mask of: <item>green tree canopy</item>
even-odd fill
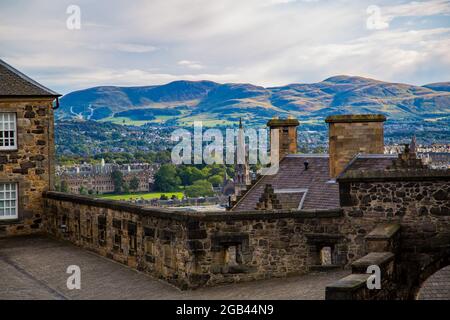
[[[215,187],[217,187],[221,185],[223,181],[223,176],[219,175],[214,175],[210,177],[209,176],[208,181]]]
[[[177,175],[177,171],[174,165],[170,164],[163,164],[155,175],[155,187],[157,191],[165,192],[176,191],[179,187],[181,183],[181,179]]]
[[[185,189],[185,193],[187,197],[194,197],[209,196],[213,196],[214,194],[211,183],[206,180],[197,180],[199,181],[195,181],[193,185],[187,186]]]
[[[139,179],[135,176],[130,180],[129,187],[132,191],[137,191],[139,188]]]
[[[120,170],[116,169],[114,169],[112,173],[112,178],[114,186],[114,191],[115,193],[119,193],[122,192],[124,180],[123,182],[123,174]]]
[[[69,192],[69,188],[68,183],[66,180],[62,180],[61,183],[60,187],[60,191],[63,192],[67,193]]]

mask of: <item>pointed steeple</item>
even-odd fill
[[[412,153],[416,153],[417,144],[416,141],[416,137],[417,136],[413,135],[411,142],[409,146],[409,152]]]
[[[240,117],[239,120],[239,129],[242,129],[243,128],[242,123],[242,117]]]

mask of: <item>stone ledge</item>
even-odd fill
[[[364,273],[365,274],[351,274],[337,281],[331,285],[326,287],[327,292],[330,288],[331,289],[335,291],[353,291],[366,286],[367,282],[367,280],[371,275],[372,274],[368,274]]]
[[[381,224],[375,227],[365,238],[367,240],[388,240],[394,237],[400,229],[400,224],[396,223],[384,223],[386,224]]]
[[[325,272],[338,270],[343,269],[343,267],[339,265],[311,265],[309,268],[310,271],[315,272]]]
[[[450,181],[450,170],[421,169],[415,169],[411,170],[383,170],[363,171],[359,171],[355,170],[346,172],[336,180],[339,182],[366,182],[371,181],[375,182],[379,181],[383,182],[392,181],[403,181],[407,182],[412,181],[434,181],[439,180]]]
[[[386,121],[386,117],[384,115],[378,114],[349,114],[345,115],[338,115],[328,116],[325,120],[326,123],[344,123],[365,122],[382,122]]]
[[[161,208],[147,208],[121,201],[101,199],[97,199],[87,196],[76,195],[65,193],[52,191],[44,192],[44,198],[61,201],[70,202],[83,205],[105,208],[120,211],[124,211],[140,215],[168,219],[183,221],[228,221],[251,220],[274,220],[290,218],[295,219],[335,218],[339,218],[343,216],[343,210],[339,208],[322,210],[290,210],[262,211],[255,210],[251,211],[235,212],[225,211],[227,212],[201,212],[197,213],[189,212],[182,212],[173,210],[169,210]]]
[[[385,269],[385,266],[391,262],[394,258],[394,254],[390,252],[371,252],[365,256],[353,262],[351,266],[353,273],[365,273],[368,267],[372,265],[376,265],[380,267],[381,270]]]
[[[270,127],[276,127],[293,126],[297,126],[300,124],[298,120],[293,118],[287,118],[283,119],[277,118],[273,118],[267,122],[267,126]]]

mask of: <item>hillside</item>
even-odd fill
[[[431,120],[450,117],[450,82],[437,83],[420,86],[386,82],[360,77],[340,75],[328,78],[321,82],[309,84],[292,84],[284,86],[266,88],[249,84],[220,84],[209,81],[176,81],[165,85],[138,87],[118,87],[110,86],[90,88],[70,93],[61,98],[61,106],[57,113],[58,119],[79,118],[129,124],[142,124],[147,122],[171,125],[189,125],[195,120],[203,120],[208,125],[218,125],[236,121],[241,116],[251,123],[261,123],[273,116],[285,116],[291,114],[310,122],[320,122],[325,117],[331,114],[354,113],[382,113],[392,120]]]

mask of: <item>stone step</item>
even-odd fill
[[[389,265],[394,259],[394,254],[391,252],[371,252],[363,257],[355,261],[351,265],[352,273],[366,273],[369,266],[374,265],[379,266],[382,271],[387,269]]]
[[[359,299],[363,298],[364,292],[367,287],[367,281],[371,274],[352,274],[345,277],[326,287],[326,300],[352,300]]]
[[[400,224],[396,223],[383,223],[374,228],[365,238],[366,242],[366,248],[368,252],[387,252],[385,251],[395,252],[398,247],[398,241],[400,234]]]

